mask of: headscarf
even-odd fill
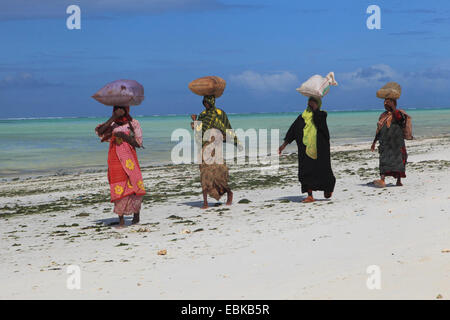
[[[213,95],[206,95],[208,96],[204,96],[203,101],[203,102],[207,102],[210,106],[211,108],[215,108],[216,107],[215,104],[215,96]]]
[[[123,125],[127,123],[131,123],[131,122],[133,119],[130,114],[130,107],[128,106],[114,106],[113,110],[113,114],[119,108],[123,108],[123,109],[125,112],[125,114],[121,117],[114,120],[114,122],[118,124],[119,125]]]
[[[306,147],[306,153],[309,157],[313,159],[317,159],[317,129],[313,121],[313,112],[309,106],[308,106],[302,114],[302,118],[304,119],[305,123],[303,130],[303,143]],[[310,97],[308,101],[313,100],[317,103],[319,111],[322,105],[322,101],[321,98],[315,97]]]
[[[118,108],[123,108],[125,112],[125,114],[121,117],[114,120],[114,124],[115,123],[120,126],[124,125],[128,123],[131,133],[132,136],[134,136],[134,129],[131,123],[133,119],[129,113],[131,107],[127,106],[123,106],[123,107],[118,106],[114,106],[113,111],[113,115]],[[110,140],[112,137],[113,131],[113,127],[110,126],[104,133],[101,140],[102,142]]]

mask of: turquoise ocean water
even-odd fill
[[[94,132],[95,125],[103,122],[107,118],[60,118],[56,119],[14,119],[0,120],[0,178],[8,178],[20,176],[32,176],[51,173],[64,173],[94,170],[98,170],[106,166],[108,143],[101,143]],[[178,142],[171,142],[171,133],[179,127],[190,131],[190,115],[176,115],[174,116],[159,116],[135,117],[140,121],[144,136],[144,143],[145,149],[138,150],[138,155],[141,165],[155,165],[171,162],[171,150]],[[372,111],[329,111],[328,122],[333,144],[339,144],[362,142],[370,142],[373,138],[379,114],[384,110]],[[405,109],[413,118],[414,136],[418,138],[445,135],[450,134],[450,109]],[[230,121],[234,129],[241,128],[245,130],[250,128],[261,129],[280,129],[280,141],[299,113],[289,113],[237,114],[229,114]]]

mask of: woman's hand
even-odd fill
[[[118,118],[122,117],[125,113],[125,111],[124,110],[119,108],[115,110],[110,118],[104,123],[99,126],[97,130],[98,134],[102,135],[105,134],[106,131],[111,129],[111,124]]]
[[[195,121],[196,121],[197,117],[197,115],[196,114],[192,114],[191,117],[192,120]],[[192,129],[194,129],[194,122],[192,122],[190,124]]]
[[[371,151],[374,152],[375,151],[376,143],[377,142],[373,142],[371,146]]]
[[[116,142],[119,146],[123,141],[127,142],[130,145],[136,148],[141,148],[141,147],[135,138],[130,136],[127,134],[123,132],[116,132],[118,133],[114,133],[114,136],[119,139],[118,144],[116,140]]]
[[[286,142],[284,143],[279,147],[278,153],[280,156],[283,150],[284,150],[287,145]]]
[[[114,136],[118,138],[125,139],[129,137],[128,135],[123,132],[116,132],[118,133],[114,133]]]

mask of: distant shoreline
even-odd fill
[[[0,180],[7,181],[39,176],[78,174],[106,171],[107,144],[101,144],[93,129],[99,123],[107,118],[91,118],[55,118],[39,120],[0,120],[0,145],[6,151],[0,155]],[[139,151],[139,159],[142,166],[162,166],[171,164],[170,156],[172,148],[181,141],[171,138],[175,128],[189,130],[190,119],[187,115],[169,116],[152,116],[138,117],[144,132],[145,149]],[[329,124],[332,146],[337,147],[345,145],[368,145],[373,139],[376,122],[382,110],[347,111],[329,111]],[[297,112],[282,112],[276,113],[242,114],[229,114],[234,129],[253,129],[258,130],[263,129],[270,133],[272,129],[278,129],[280,142],[292,122],[300,114]],[[450,108],[442,109],[405,109],[413,118],[414,135],[418,140],[449,135]],[[296,146],[293,144],[288,147],[287,152],[295,152]]]
[[[0,118],[0,121],[13,121],[36,120],[53,120],[76,119],[101,119],[106,117],[104,116],[44,116],[42,117],[18,117]],[[379,112],[385,110],[382,108],[354,109],[341,109],[325,108],[327,112],[331,113],[362,112]],[[265,114],[269,115],[272,114],[292,114],[297,113],[303,110],[295,110],[297,111],[277,112],[256,112],[238,113],[228,112],[228,115],[235,116],[239,116]],[[141,115],[137,115],[133,117],[137,118],[164,117],[185,117],[188,113],[183,114],[161,114]],[[401,107],[401,109],[408,110],[420,111],[433,110],[449,110],[450,107]]]
[[[0,178],[0,182],[19,181],[37,179],[46,177],[71,176],[79,176],[89,174],[96,174],[104,172],[106,175],[107,169],[107,164],[105,163],[100,165],[94,166],[63,168],[59,168],[52,170],[32,170],[9,174],[9,175],[2,174],[4,175]],[[344,150],[362,150],[367,146],[367,151],[371,140],[369,139],[366,141],[359,141],[355,142],[347,141],[343,141],[339,143],[332,143],[331,149],[332,155],[340,152]],[[140,160],[142,169],[188,166],[195,166],[195,163],[181,164],[174,164],[169,161],[155,162],[146,161],[142,159]],[[407,141],[407,145],[419,145],[424,143],[427,141],[434,141],[440,139],[450,139],[450,135],[446,134],[423,137],[415,137],[415,139],[411,141]],[[284,156],[296,154],[296,146],[293,145],[291,150],[286,149]],[[236,156],[233,160],[236,161]]]

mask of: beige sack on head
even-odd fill
[[[216,98],[220,97],[223,93],[225,89],[226,85],[226,81],[218,76],[207,76],[191,81],[188,86],[191,91],[196,94],[202,96],[212,95],[216,97]]]
[[[378,98],[383,99],[399,99],[401,95],[401,87],[398,83],[394,82],[389,82],[384,86],[380,89],[378,90],[376,94]]]
[[[112,106],[135,106],[140,104],[144,99],[144,90],[143,86],[134,80],[130,80],[120,79],[107,84],[93,95],[92,97],[101,103],[105,105]]]

